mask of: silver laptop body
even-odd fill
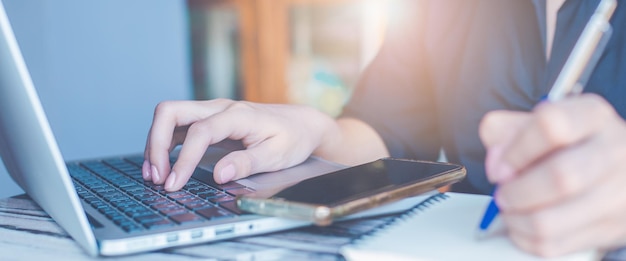
[[[34,200],[91,255],[121,255],[159,249],[168,247],[206,242],[269,232],[307,225],[305,222],[245,214],[235,215],[219,219],[210,219],[161,228],[129,232],[122,229],[95,207],[77,195],[84,190],[70,175],[68,168],[82,163],[75,162],[66,163],[63,159],[38,97],[1,1],[0,2],[0,155],[11,177]],[[238,185],[254,190],[274,189],[341,168],[341,166],[311,157],[304,163],[293,168],[273,173],[260,174],[238,181]],[[197,175],[199,181],[213,179],[209,174],[215,161],[231,150],[212,146],[207,152],[197,172],[206,174]],[[87,162],[101,162],[98,160],[91,160]],[[121,158],[111,158],[115,161]]]

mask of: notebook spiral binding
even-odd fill
[[[443,193],[438,193],[428,198],[416,205],[407,210],[403,213],[394,218],[393,218],[368,232],[363,234],[359,237],[352,239],[350,243],[356,246],[358,246],[360,242],[374,235],[384,229],[397,223],[397,222],[404,221],[420,213],[429,208],[436,203],[443,201],[449,198],[450,196]]]

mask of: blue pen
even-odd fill
[[[553,86],[545,99],[551,102],[560,100],[568,96],[581,93],[601,55],[610,37],[612,30],[609,21],[614,12],[617,4],[617,0],[602,0],[589,20],[581,34]],[[479,225],[478,238],[484,238],[487,233],[489,227],[498,214],[499,210],[494,199],[492,198]],[[498,188],[494,188],[493,197]]]

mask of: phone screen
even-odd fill
[[[435,176],[442,175],[450,171],[458,170],[462,166],[441,163],[404,160],[386,159],[382,159],[372,162],[341,170],[306,180],[296,184],[275,194],[272,198],[279,198],[291,201],[313,204],[326,205],[331,205],[347,201],[356,198],[399,187],[405,186],[431,178]]]

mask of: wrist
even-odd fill
[[[337,156],[336,155],[339,149],[342,145],[343,136],[343,132],[339,123],[339,120],[332,119],[330,116],[324,115],[327,118],[322,120],[323,124],[317,124],[317,128],[320,128],[319,142],[313,152],[313,155],[332,161],[336,161]]]
[[[314,154],[328,160],[347,165],[355,165],[375,160],[380,158],[389,156],[387,149],[380,135],[368,124],[356,118],[341,118],[334,121],[332,126],[327,128],[323,136],[323,140],[314,152]]]

